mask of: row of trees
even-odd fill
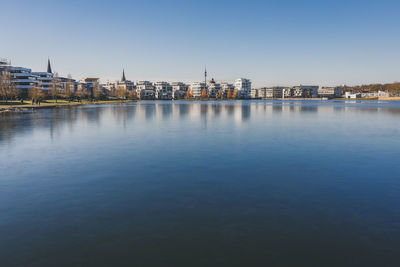
[[[345,86],[341,87],[343,91],[343,92],[350,91],[356,92],[359,93],[365,91],[371,92],[386,91],[391,95],[394,96],[400,96],[400,84],[398,81],[397,83],[385,84],[374,84],[357,86],[349,87],[350,86]]]

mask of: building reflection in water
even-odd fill
[[[142,102],[113,105],[96,105],[48,109],[10,113],[0,113],[0,144],[12,142],[15,136],[29,135],[38,130],[48,132],[50,138],[54,139],[66,132],[80,131],[86,127],[91,127],[125,129],[134,123],[138,128],[143,123],[154,123],[155,121],[165,123],[171,122],[178,123],[193,123],[200,122],[202,127],[207,128],[209,123],[218,124],[231,124],[238,127],[250,122],[260,116],[268,117],[275,116],[291,116],[296,113],[300,120],[300,115],[313,114],[318,114],[318,117],[329,120],[335,114],[346,112],[356,112],[360,114],[386,114],[398,117],[400,113],[400,103],[394,102],[382,102],[332,101],[328,102],[312,101],[211,101],[207,102],[179,101],[142,101]]]

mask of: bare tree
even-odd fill
[[[66,81],[65,86],[65,95],[69,102],[70,102],[74,95],[74,86],[72,78],[70,74],[69,74]]]
[[[101,95],[101,91],[99,83],[97,81],[93,83],[92,94],[92,99],[96,101],[100,99]]]
[[[222,88],[220,88],[218,93],[217,98],[222,98]]]
[[[227,99],[230,99],[231,97],[231,90],[229,87],[227,94]]]
[[[130,90],[128,94],[129,99],[132,100],[136,100],[137,99],[137,95],[135,91],[136,90]]]
[[[11,74],[7,68],[4,68],[0,76],[0,94],[1,96],[5,101],[7,104],[8,100],[10,100],[17,96],[18,94],[16,87],[13,81],[13,78]]]
[[[80,84],[78,88],[78,89],[75,94],[77,98],[78,98],[80,102],[88,96],[88,93],[84,84]]]
[[[187,95],[186,93],[187,98],[192,98],[193,96],[193,94],[191,88],[188,88],[187,91]]]
[[[207,97],[207,93],[206,88],[203,88],[201,95],[201,96],[203,99]]]
[[[117,93],[117,94],[120,99],[125,100],[127,98],[128,94],[128,93],[125,87],[121,86],[119,88],[118,86]]]
[[[236,99],[238,95],[238,93],[237,89],[234,89],[232,97],[234,99]]]
[[[52,98],[56,101],[56,104],[58,101],[59,91],[60,85],[60,81],[58,76],[58,72],[57,74],[56,72],[52,78],[49,93]]]
[[[42,95],[41,84],[39,83],[34,83],[30,89],[29,88],[28,96],[32,101],[32,103],[38,103]]]

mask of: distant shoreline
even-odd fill
[[[36,105],[26,104],[26,103],[31,101],[24,101],[24,104],[18,104],[15,101],[16,104],[0,106],[0,113],[7,112],[23,111],[37,109],[49,109],[63,107],[69,107],[85,105],[89,105],[110,104],[121,104],[133,102],[135,102],[138,100],[126,100],[122,101],[118,100],[98,101],[94,102],[89,101],[75,102],[69,102],[61,100],[59,103],[52,102],[50,103],[46,102],[42,102],[41,105]]]

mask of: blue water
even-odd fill
[[[98,105],[0,114],[0,266],[383,266],[400,266],[400,102],[324,101],[155,102],[149,101],[117,105]]]

